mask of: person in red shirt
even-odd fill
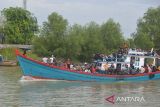
[[[91,73],[95,73],[96,71],[96,69],[92,64],[91,69]]]

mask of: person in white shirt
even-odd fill
[[[70,64],[70,69],[73,70],[73,64]]]
[[[53,54],[50,58],[50,64],[53,64],[55,59],[55,58]]]
[[[141,65],[140,72],[140,73],[144,73],[145,72],[145,68],[142,66]]]
[[[42,58],[43,62],[46,63],[47,63],[48,58],[47,57],[43,57],[45,58]]]
[[[148,72],[151,73],[152,71],[151,65],[150,67],[148,64]]]

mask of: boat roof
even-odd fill
[[[117,63],[115,64],[119,63],[124,64],[129,63],[131,62],[122,62],[110,61],[111,62],[104,61],[100,61],[96,63],[104,63],[113,64]]]
[[[125,56],[128,56],[133,57],[131,56],[136,57],[150,58],[160,58],[160,56],[155,52],[153,50],[153,49],[152,47],[151,51],[147,52],[148,51],[144,51],[140,49],[130,49],[128,50],[128,54]],[[153,52],[155,53],[153,55]]]
[[[130,57],[134,56],[132,57],[137,57],[150,58],[160,58],[159,56],[155,56],[145,55],[125,55]]]

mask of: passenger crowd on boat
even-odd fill
[[[109,65],[107,62],[104,66],[104,70],[102,70],[98,67],[96,63],[91,63],[91,64],[84,62],[86,63],[74,64],[73,64],[71,60],[68,58],[67,60],[63,61],[57,61],[55,57],[54,56],[53,54],[50,58],[45,57],[42,59],[44,63],[49,63],[47,64],[59,66],[70,70],[74,70],[78,72],[78,71],[90,73],[108,74],[113,75],[115,74],[120,75],[132,74],[135,75],[133,74],[144,73],[148,73],[153,72],[160,71],[160,67],[156,68],[156,67],[150,64],[146,64],[140,68],[135,68],[134,65],[130,65],[130,67],[126,64],[124,68],[122,69],[121,69],[117,66],[116,68],[113,63],[109,66]],[[107,59],[105,55],[106,62],[106,60],[109,61],[113,61],[115,60],[114,56],[115,58],[114,53],[113,55],[107,56]],[[124,53],[123,52],[119,52],[117,57],[121,59],[123,62],[122,57],[123,59],[123,55]],[[96,57],[94,57],[96,61],[100,60],[101,59],[96,59],[97,55]],[[104,61],[104,56],[103,56],[101,60]]]
[[[79,71],[90,72],[94,71],[93,72],[97,69],[94,70],[95,67],[90,64],[86,63],[86,61],[83,65],[83,63],[77,64],[73,64],[71,60],[68,58],[67,60],[63,61],[57,61],[55,57],[54,56],[53,54],[50,58],[45,57],[43,58],[42,59],[43,62],[48,64],[53,65],[59,66],[67,69]]]
[[[93,56],[94,58],[94,60],[99,61],[106,61],[111,62],[112,61],[116,61],[116,58],[118,62],[123,62],[125,57],[125,55],[130,54],[130,55],[134,55],[136,54],[133,53],[128,53],[131,51],[135,51],[140,53],[138,55],[137,53],[136,55],[140,56],[144,55],[145,56],[157,56],[157,55],[153,50],[149,51],[145,51],[141,49],[132,49],[124,48],[120,48],[118,51],[109,55],[105,55],[103,54],[97,53]],[[143,51],[143,54],[142,53]]]

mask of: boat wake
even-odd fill
[[[57,80],[51,79],[47,79],[35,78],[31,76],[22,76],[20,79],[21,82],[34,81],[64,81],[62,80]]]

